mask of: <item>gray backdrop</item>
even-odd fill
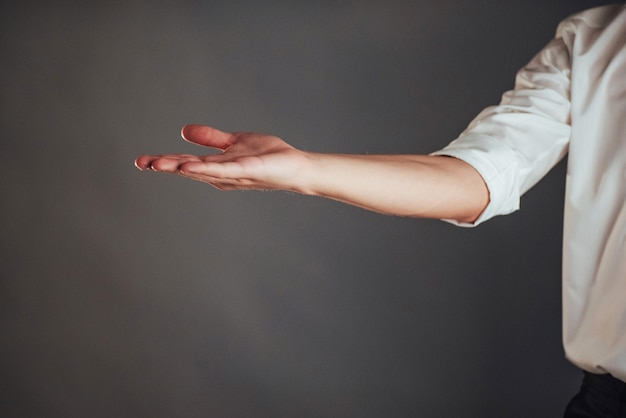
[[[316,151],[371,153],[428,153],[452,140],[483,107],[498,101],[501,93],[512,86],[514,75],[551,37],[559,20],[576,11],[602,3],[588,0],[372,1],[175,1],[118,1],[98,2],[2,2],[0,6],[1,141],[0,417],[556,417],[578,386],[579,372],[564,359],[561,344],[560,258],[564,163],[524,197],[520,213],[495,219],[475,229],[458,228],[439,221],[387,217],[325,200],[277,192],[223,192],[177,177],[136,171],[132,162],[139,153],[197,152],[178,138],[184,123],[209,123],[226,130],[252,130],[276,133],[298,147]]]

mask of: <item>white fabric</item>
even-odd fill
[[[537,182],[568,152],[563,250],[563,340],[567,357],[578,366],[593,373],[609,373],[626,382],[626,5],[618,4],[592,9],[572,16],[560,24],[555,38],[518,73],[514,90],[504,94],[500,105],[484,109],[456,141],[434,154],[454,156],[474,166],[483,177],[490,191],[490,203],[475,225],[495,216],[518,210],[520,196]]]

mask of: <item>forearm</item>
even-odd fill
[[[344,155],[307,153],[311,164],[299,181],[297,188],[302,193],[330,198],[378,212],[395,215],[432,218],[453,219],[464,222],[471,222],[477,219],[489,201],[489,193],[480,175],[468,164],[458,159],[440,156],[408,155]]]

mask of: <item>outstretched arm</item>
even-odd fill
[[[203,181],[223,190],[242,189],[276,189],[326,197],[382,213],[405,216],[453,219],[463,222],[474,222],[489,202],[489,192],[480,175],[467,163],[451,157],[418,155],[355,155],[325,154],[306,152],[296,149],[275,136],[252,133],[227,133],[207,126],[187,125],[182,130],[182,137],[192,143],[221,150],[218,154],[198,156],[185,154],[145,155],[136,158],[137,168],[177,174],[196,180]]]

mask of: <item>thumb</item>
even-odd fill
[[[224,150],[232,145],[234,138],[233,134],[221,131],[212,127],[203,125],[197,125],[189,124],[191,125],[186,125],[182,128],[181,133],[182,138],[187,141],[198,145],[216,148],[222,150]]]

